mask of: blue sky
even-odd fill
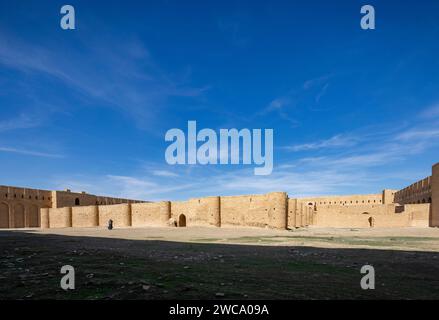
[[[0,184],[50,189],[70,188],[79,191],[151,200],[287,191],[291,197],[331,194],[376,193],[386,187],[398,189],[430,174],[432,164],[439,160],[439,2],[435,1],[310,1],[52,1],[0,1]],[[274,170],[270,176],[253,176],[253,166],[206,166],[198,165],[170,166],[165,161],[165,132],[172,128],[186,129],[188,120],[196,120],[199,128],[270,128],[274,129]],[[76,11],[76,30],[63,30],[59,27],[60,9],[63,4],[72,4]],[[376,29],[367,31],[360,29],[360,7],[365,4],[374,4],[376,12]]]

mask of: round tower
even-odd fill
[[[268,194],[268,197],[270,205],[270,226],[274,228],[281,229],[287,229],[287,220],[288,212],[287,214],[288,203],[287,205],[288,198],[286,192],[274,192]]]

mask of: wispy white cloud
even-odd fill
[[[41,122],[39,117],[33,117],[29,115],[23,113],[18,116],[14,118],[0,121],[0,132],[11,131],[9,130],[26,129],[31,128],[39,126]]]
[[[319,103],[321,98],[325,95],[328,89],[329,85],[329,83],[326,83],[321,89],[316,96],[315,100],[317,104],[318,103]]]
[[[190,190],[193,186],[189,183],[183,183],[177,184],[169,181],[157,180],[150,176],[142,177],[109,175],[100,178],[105,181],[107,185],[112,187],[105,193],[119,197],[124,197],[143,200],[164,200],[168,199],[169,195],[184,190]]]
[[[426,129],[418,128],[414,128],[416,129],[409,130],[398,135],[398,136],[394,139],[403,141],[424,140],[436,139],[439,138],[439,129],[433,128]]]
[[[298,126],[300,122],[293,114],[298,109],[306,104],[308,109],[312,110],[312,104],[318,104],[329,88],[329,80],[333,75],[326,75],[320,77],[308,80],[303,83],[301,87],[291,89],[284,94],[275,98],[269,102],[267,106],[257,113],[258,116],[265,116],[270,113],[277,113],[280,118],[290,123],[294,127]]]
[[[332,148],[337,152],[330,152],[289,160],[284,160],[276,165],[271,176],[254,176],[252,166],[174,166],[151,164],[142,167],[140,173],[129,176],[111,175],[93,178],[93,184],[105,187],[98,192],[120,197],[127,197],[146,200],[179,200],[212,195],[258,194],[275,191],[285,191],[292,197],[304,197],[353,193],[379,193],[382,189],[387,188],[389,179],[401,181],[402,186],[423,176],[412,170],[391,170],[396,165],[403,165],[406,160],[438,147],[437,130],[427,127],[423,124],[412,124],[411,128],[402,127],[397,130],[368,133],[367,129],[364,134],[354,133],[336,135],[328,139],[302,145],[292,146],[295,151],[311,151],[316,152],[321,149],[325,151]],[[87,184],[90,178],[84,178]],[[66,182],[73,179],[66,178]]]
[[[52,158],[63,158],[64,156],[59,154],[55,154],[42,152],[31,150],[27,150],[14,148],[6,147],[0,147],[0,152],[11,153],[19,154],[29,156],[41,157]]]
[[[421,117],[424,118],[429,119],[438,118],[439,116],[439,103],[437,103],[421,112]]]
[[[176,173],[168,170],[155,170],[151,172],[153,173],[152,174],[156,176],[163,177],[176,177],[180,176]]]
[[[315,142],[308,143],[295,145],[282,147],[282,149],[295,152],[300,151],[304,151],[322,149],[329,148],[350,147],[356,144],[358,140],[355,136],[349,136],[338,134],[328,139]]]
[[[322,76],[308,80],[303,83],[303,89],[307,90],[313,87],[317,86],[326,85],[328,80],[330,79],[331,75],[324,75]]]
[[[99,105],[119,110],[132,117],[141,128],[147,128],[159,122],[152,120],[157,118],[166,107],[166,102],[173,97],[198,97],[208,90],[208,86],[198,87],[187,85],[187,81],[182,81],[176,75],[171,75],[160,68],[142,42],[134,38],[119,39],[118,46],[114,46],[114,39],[108,43],[104,39],[96,38],[85,40],[81,50],[69,51],[59,49],[53,50],[48,46],[36,43],[22,42],[16,37],[0,33],[0,65],[31,75],[38,75],[48,76],[58,81],[79,94],[92,105],[98,100]]]

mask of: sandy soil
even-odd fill
[[[280,246],[309,246],[328,248],[371,247],[383,249],[429,251],[439,251],[439,228],[377,228],[357,229],[323,228],[303,228],[291,230],[279,230],[273,229],[230,227],[215,228],[201,227],[173,228],[168,227],[152,228],[117,228],[110,231],[105,228],[75,228],[53,229],[28,229],[27,232],[42,234],[52,234],[68,236],[95,237],[136,240],[156,240],[183,242],[246,244]]]
[[[439,299],[439,229],[402,228],[398,229],[325,229],[310,228],[286,231],[252,228],[222,228],[190,227],[186,228],[133,228],[109,230],[102,228],[87,228],[8,230],[0,230],[0,299],[354,299]],[[76,290],[65,291],[60,288],[60,268],[65,265],[75,266]],[[363,276],[360,271],[363,265],[371,265],[375,268],[376,286],[374,290],[361,290],[360,281]]]

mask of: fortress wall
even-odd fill
[[[268,212],[269,216],[269,226],[273,228],[280,229],[286,229],[287,225],[288,213],[287,214],[288,206],[288,198],[286,192],[274,192],[268,194],[268,200],[270,207]]]
[[[291,229],[296,227],[296,217],[297,203],[297,199],[290,199],[289,197],[288,201],[287,214],[287,228]]]
[[[97,196],[83,192],[79,193],[67,190],[65,191],[53,191],[52,196],[54,200],[54,207],[67,207],[80,206],[103,205],[109,205],[127,203],[141,203],[144,201],[140,201],[118,198]]]
[[[72,227],[72,208],[68,207],[64,207],[66,208],[52,208],[48,209],[49,211],[49,227],[52,228],[59,228]]]
[[[32,204],[41,207],[50,207],[52,202],[51,201],[51,191],[34,189],[26,188],[15,187],[5,186],[0,186],[0,201],[19,203],[21,203],[25,206]]]
[[[374,220],[375,219],[374,223],[374,227],[404,227],[411,226],[410,219],[410,217],[407,213],[403,212],[403,213],[391,215],[373,215]]]
[[[368,214],[343,209],[342,205],[338,208],[332,208],[333,210],[326,210],[318,211],[315,217],[315,221],[314,225],[318,227],[350,228],[359,228],[382,227],[402,227],[409,226],[409,215],[405,212],[397,214],[389,214],[384,210],[376,208],[369,208]]]
[[[397,191],[397,190],[388,189],[384,189],[382,194],[383,204],[390,204],[395,203],[395,195]]]
[[[5,186],[0,186],[0,228],[13,228],[34,227],[38,227],[41,225],[40,218],[40,208],[47,208],[51,206],[51,191]]]
[[[314,225],[320,227],[364,228],[372,227],[406,227],[410,226],[417,227],[428,227],[430,208],[430,204],[424,204],[404,205],[402,208],[394,204],[392,205],[381,205],[359,206],[357,210],[351,207],[339,206],[333,206],[319,207],[317,212],[314,216]]]
[[[194,225],[213,225],[220,220],[220,214],[219,210],[220,208],[219,197],[207,197],[203,198],[198,198],[190,199],[189,202],[190,209],[189,212],[189,218],[186,223],[187,226]]]
[[[423,179],[416,182],[405,188],[400,190],[395,193],[395,202],[401,204],[412,204],[431,203],[432,197],[432,177],[427,177]]]
[[[219,196],[215,196],[217,197],[212,197],[206,198],[206,200],[208,204],[208,218],[209,224],[213,226],[220,227],[221,225],[221,201]]]
[[[229,196],[221,197],[221,219],[222,225],[232,225],[247,226],[264,227],[270,224],[268,213],[271,207],[266,195],[251,195],[247,196]]]
[[[49,222],[49,208],[41,208],[40,211],[40,227],[43,228],[48,228],[50,227]]]
[[[341,227],[346,228],[365,227],[402,227],[411,226],[416,227],[439,226],[439,163],[433,166],[433,175],[421,180],[407,188],[397,192],[393,190],[385,190],[380,194],[289,199],[285,192],[275,192],[262,195],[253,195],[195,198],[184,201],[107,205],[83,207],[79,206],[56,209],[41,209],[36,221],[32,212],[39,209],[37,205],[6,200],[0,201],[0,226],[25,226],[38,223],[43,227],[80,227],[106,225],[109,219],[113,220],[115,226],[167,226],[171,217],[180,226],[241,226],[268,227],[282,229],[314,225],[318,227]],[[431,192],[431,205],[427,203],[413,204],[407,203],[399,205],[392,200],[413,201],[413,197],[421,195],[425,197],[426,192]],[[14,194],[14,200],[19,194],[20,188],[0,186],[0,200],[3,193],[9,197]],[[32,197],[40,197],[44,193],[27,192]],[[55,192],[55,197],[59,196],[59,192]],[[124,199],[117,199],[113,201],[124,201]]]
[[[415,227],[429,227],[430,219],[430,213],[431,205],[428,203],[424,204],[412,204],[404,205],[404,213],[408,213],[409,217],[410,226]]]
[[[75,227],[95,227],[99,225],[99,211],[98,206],[93,205],[95,206],[81,206],[73,207],[71,208],[72,212],[72,226]]]
[[[366,204],[352,206],[338,205],[311,205],[298,199],[288,199],[286,193],[279,192],[262,195],[216,197],[197,198],[186,201],[128,204],[97,206],[86,206],[45,209],[41,210],[41,224],[43,228],[48,226],[52,228],[67,227],[82,227],[105,226],[109,219],[113,220],[115,226],[167,226],[171,216],[179,226],[225,226],[229,225],[240,226],[267,227],[282,229],[313,225],[318,227],[351,228],[386,227],[428,227],[430,220],[430,204],[407,204],[402,206],[395,204]],[[185,220],[180,220],[183,215]]]
[[[283,192],[274,192],[269,194],[261,195],[231,196],[220,197],[221,219],[221,225],[232,225],[262,227],[269,227],[282,229],[286,229],[288,224],[288,217],[287,213],[288,207],[288,201],[287,194]]]
[[[221,206],[220,197],[206,197],[202,198],[189,199],[188,203],[188,216],[187,225],[206,225],[217,226],[217,227],[221,225]]]
[[[115,205],[99,205],[99,226],[107,226],[110,219],[113,221],[113,227],[126,227],[131,226],[131,204],[117,204]]]
[[[335,196],[312,197],[308,198],[299,198],[298,202],[302,203],[302,202],[308,205],[335,205],[352,206],[374,204],[383,204],[383,194],[368,194],[366,195],[357,195]]]
[[[54,207],[58,208],[63,207],[72,207],[81,205],[82,206],[88,206],[97,205],[96,201],[95,196],[84,193],[79,193],[68,191],[53,191]]]
[[[132,226],[136,227],[145,226],[166,226],[168,221],[171,216],[171,206],[169,201],[161,201],[163,202],[147,203],[135,203],[131,204],[131,218]]]
[[[354,206],[333,205],[317,206],[317,213],[323,212],[334,213],[334,214],[339,213],[357,213],[364,214],[368,213],[373,214],[391,214],[395,213],[395,209],[396,205],[392,204],[388,205],[361,205],[353,207]]]
[[[432,205],[431,209],[430,226],[437,227],[439,227],[439,163],[437,163],[433,166],[432,170],[431,185],[431,200],[432,198],[431,205]]]
[[[171,217],[174,219],[178,226],[180,226],[180,220],[182,216],[185,216],[186,226],[221,226],[220,206],[221,208],[220,197],[206,197],[204,198],[193,198],[186,201],[175,201],[171,202]]]
[[[171,217],[175,222],[177,227],[179,219],[179,218],[182,214],[186,217],[186,221],[187,225],[191,225],[193,222],[195,214],[193,211],[190,201],[186,201],[172,201],[171,204]]]
[[[305,227],[306,225],[306,213],[307,205],[303,202],[301,202],[300,205],[300,227]]]
[[[301,214],[300,223],[300,227],[304,227],[308,226],[308,208],[312,206],[307,205],[305,202],[301,202],[300,205],[300,216]]]
[[[314,208],[310,206],[308,206],[308,216],[307,225],[312,225],[314,221]]]
[[[299,199],[296,199],[296,203],[295,224],[296,228],[300,228],[302,225],[302,212],[304,204],[301,202],[299,202]]]

